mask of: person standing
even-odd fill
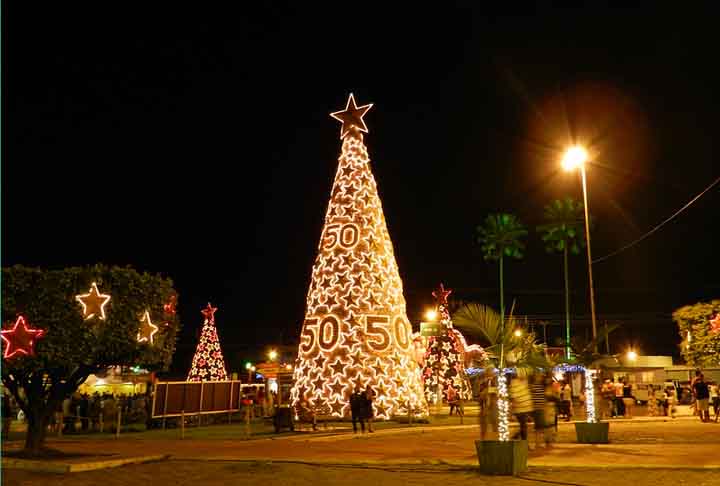
[[[555,440],[557,429],[557,414],[558,410],[559,394],[554,385],[552,378],[548,375],[545,385],[545,410],[544,419],[546,427],[544,433],[545,444],[546,448],[550,448]]]
[[[625,415],[625,408],[623,400],[623,386],[622,381],[618,379],[614,386],[615,394],[616,416],[620,417]]]
[[[603,401],[602,418],[610,418],[615,416],[614,393],[614,387],[611,379],[606,379],[603,385],[601,390],[601,394]]]
[[[693,390],[696,400],[698,414],[702,422],[710,422],[709,411],[709,398],[710,394],[708,385],[704,380],[704,375],[700,374],[695,381],[693,386]]]
[[[533,404],[532,399],[527,381],[525,377],[517,376],[512,379],[510,387],[510,395],[512,402],[512,411],[520,425],[519,435],[521,440],[527,440],[527,424],[529,415],[533,412]]]
[[[545,421],[545,410],[546,406],[545,387],[545,375],[538,373],[534,373],[531,388],[531,394],[533,406],[533,418],[535,437],[535,448],[540,447],[541,443],[543,440],[544,430],[547,425]]]
[[[457,409],[457,392],[452,385],[453,384],[449,384],[447,391],[447,400],[449,407],[449,416],[452,416],[454,410]],[[458,414],[459,416],[459,409]]]
[[[369,434],[374,432],[373,424],[374,416],[373,404],[375,397],[375,393],[371,386],[367,385],[365,392],[365,404],[364,402],[365,410],[365,416],[367,421],[368,429]]]
[[[623,381],[623,396],[622,400],[625,408],[625,417],[632,419],[635,401],[632,385],[628,381],[626,377]]]
[[[352,415],[353,432],[357,434],[357,422],[359,421],[362,433],[365,433],[365,428],[364,405],[366,398],[359,384],[355,389],[354,393],[352,393],[350,397],[351,417]]]
[[[710,390],[710,402],[713,408],[716,423],[718,422],[718,418],[720,414],[720,388],[717,383],[713,383],[709,386]]]
[[[570,421],[572,416],[572,388],[570,384],[569,380],[565,380],[561,388],[560,394],[561,398],[562,410],[566,417],[566,421]]]

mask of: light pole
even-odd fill
[[[588,203],[585,164],[588,158],[587,150],[580,146],[573,146],[566,151],[562,161],[562,165],[565,170],[570,171],[579,168],[581,173],[584,203],[585,229],[586,234],[588,267],[592,328],[592,332],[594,343],[594,350],[597,354],[597,332],[595,302],[592,268],[591,243],[589,225]],[[568,324],[567,335],[569,341],[569,326]]]

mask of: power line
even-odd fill
[[[720,177],[718,177],[706,188],[681,208],[651,230],[639,238],[611,253],[602,257],[596,259],[592,261],[593,264],[601,262],[610,258],[635,245],[650,236],[685,210],[712,188],[720,182]]]

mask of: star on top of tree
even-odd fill
[[[34,346],[36,340],[44,336],[45,331],[41,329],[35,329],[29,328],[23,316],[18,317],[12,329],[2,330],[1,335],[2,340],[5,344],[4,358],[9,359],[17,354],[34,355]]]
[[[201,310],[201,312],[208,321],[213,322],[214,322],[214,314],[217,310],[219,308],[215,307],[212,307],[210,303],[209,302],[206,308]]]
[[[343,110],[331,113],[331,116],[342,123],[341,134],[340,138],[342,139],[354,128],[362,132],[368,133],[368,129],[363,120],[363,117],[374,104],[369,104],[358,107],[355,102],[354,95],[350,93],[347,103],[346,108]]]
[[[442,305],[447,306],[447,300],[448,296],[452,293],[452,290],[445,290],[444,286],[441,282],[438,289],[432,292],[433,297],[438,301],[438,305]]]
[[[96,282],[93,282],[89,291],[87,294],[80,294],[76,296],[76,300],[83,306],[83,316],[85,320],[87,320],[95,316],[102,320],[105,320],[105,312],[104,308],[111,298],[110,294],[100,294]]]
[[[140,321],[141,325],[140,329],[137,335],[137,342],[149,342],[151,345],[154,344],[154,336],[158,330],[158,326],[152,323],[150,317],[149,311],[146,311],[144,315]]]

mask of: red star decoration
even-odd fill
[[[176,311],[177,297],[174,295],[172,295],[167,303],[163,305],[163,309],[165,313],[166,314],[171,315],[175,315]]]
[[[356,104],[352,92],[349,96],[345,110],[335,112],[330,114],[331,116],[342,123],[341,134],[341,139],[343,138],[354,129],[367,133],[368,129],[363,120],[363,116],[374,105],[370,104],[359,107]]]
[[[709,321],[711,328],[711,332],[715,333],[719,333],[720,331],[720,313],[718,313],[714,318]]]
[[[4,358],[9,359],[18,354],[30,355],[34,355],[34,346],[36,340],[44,336],[45,331],[41,329],[35,329],[29,328],[23,316],[18,317],[12,329],[0,331],[2,340],[5,344]]]
[[[432,292],[433,297],[438,301],[438,305],[447,305],[447,297],[451,294],[452,290],[445,290],[443,285],[441,282],[438,289]]]
[[[209,302],[207,306],[205,309],[201,310],[201,312],[208,321],[213,322],[214,322],[214,314],[217,310],[217,307],[212,307],[210,303]]]

